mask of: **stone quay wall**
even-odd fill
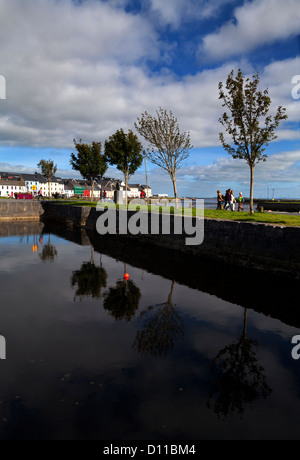
[[[159,222],[157,234],[143,234],[133,235],[128,232],[127,234],[117,235],[116,244],[122,244],[123,239],[129,239],[145,246],[149,247],[153,246],[166,248],[187,254],[192,254],[200,257],[224,261],[235,265],[259,268],[273,272],[284,273],[295,278],[300,279],[300,227],[290,227],[258,223],[239,222],[217,219],[204,218],[204,241],[197,245],[186,245],[186,238],[191,236],[183,232],[179,234],[174,234],[174,225],[178,223],[178,219],[191,219],[195,227],[197,217],[170,216],[170,234],[162,234],[162,216],[158,215]],[[97,238],[101,238],[96,227],[98,218],[106,211],[99,211],[95,208],[65,205],[45,201],[24,203],[16,200],[1,200],[0,205],[0,220],[28,219],[32,218],[52,222],[58,222],[66,226],[66,230],[72,228],[85,228],[96,233]],[[124,220],[124,211],[116,211],[116,225],[118,230],[120,217]],[[126,217],[128,222],[137,211],[130,211]],[[151,213],[147,216],[149,229],[151,224]],[[216,282],[219,275],[216,271]],[[182,225],[185,229],[184,220]]]
[[[296,203],[282,202],[267,202],[259,201],[257,204],[257,208],[262,207],[266,210],[273,211],[297,213],[300,213],[300,203],[294,202]]]
[[[40,220],[40,216],[44,213],[44,210],[41,202],[37,201],[30,200],[0,199],[0,222],[6,221],[19,220]]]
[[[119,235],[116,244],[122,244],[122,239],[130,239],[148,246],[161,247],[201,257],[207,257],[211,259],[224,261],[236,265],[265,269],[272,272],[285,273],[295,278],[300,278],[300,227],[290,227],[259,223],[251,223],[217,219],[204,218],[204,239],[201,245],[186,245],[186,238],[191,236],[185,233],[179,234],[174,234],[175,219],[192,219],[194,227],[197,218],[170,215],[170,234],[162,234],[162,223],[160,214],[158,234],[143,234],[133,235],[129,233],[125,235]],[[98,218],[104,213],[96,210],[96,208],[56,205],[49,203],[45,208],[44,218],[66,223],[75,227],[82,227],[97,233],[96,225]],[[118,230],[120,215],[124,211],[117,211],[116,216],[116,226]],[[129,211],[127,215],[128,222],[136,211]],[[149,212],[148,217],[149,230],[151,223],[151,215]],[[219,275],[216,272],[216,280]],[[96,236],[101,238],[101,234]]]

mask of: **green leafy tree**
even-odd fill
[[[121,128],[105,142],[105,156],[109,164],[113,165],[124,174],[126,202],[127,202],[127,188],[129,179],[141,165],[143,161],[142,149],[142,145],[139,141],[137,136],[130,129],[127,134]]]
[[[95,179],[99,176],[103,177],[107,169],[107,162],[105,158],[101,153],[101,142],[92,142],[92,144],[83,143],[81,139],[77,142],[75,138],[73,141],[78,154],[71,153],[71,158],[70,163],[73,169],[79,171],[82,177],[92,183],[91,201],[93,201],[94,195]]]
[[[47,178],[48,184],[48,194],[50,198],[50,183],[52,178],[55,174],[57,170],[57,165],[54,165],[54,162],[51,160],[40,160],[40,161],[37,166],[40,168],[42,175]]]
[[[245,159],[250,168],[250,213],[253,214],[253,199],[254,171],[255,165],[261,161],[266,161],[267,156],[264,152],[269,143],[277,138],[275,131],[281,121],[287,119],[286,109],[281,106],[278,107],[275,116],[268,115],[271,103],[271,99],[268,95],[268,89],[261,91],[259,87],[260,78],[258,73],[253,76],[252,80],[245,78],[240,68],[235,78],[233,69],[226,80],[226,94],[222,82],[219,83],[219,97],[223,102],[223,106],[229,110],[229,114],[225,111],[219,120],[231,138],[232,142],[228,144],[222,131],[219,135],[222,146],[234,159]]]
[[[140,135],[151,145],[145,151],[145,156],[154,164],[167,171],[172,181],[175,199],[178,198],[176,179],[176,171],[180,168],[183,161],[189,157],[189,150],[193,147],[190,143],[190,134],[185,132],[181,132],[177,120],[173,115],[171,111],[168,113],[160,107],[156,112],[156,117],[152,116],[146,110],[137,121],[135,127]]]

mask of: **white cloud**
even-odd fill
[[[228,3],[234,3],[238,0],[150,0],[150,12],[152,11],[156,20],[162,25],[170,25],[176,29],[183,23],[193,20],[197,20],[201,21],[215,16],[219,13],[221,8]]]
[[[178,177],[183,176],[198,181],[217,184],[220,180],[228,184],[234,182],[245,183],[249,182],[250,168],[244,160],[237,160],[230,157],[224,158],[220,158],[210,165],[204,166],[194,166],[180,169],[177,174]],[[255,177],[255,182],[257,186],[270,182],[277,183],[283,182],[287,183],[300,182],[300,150],[293,151],[283,152],[270,155],[266,162],[261,162],[256,166],[254,175]]]
[[[300,33],[300,19],[299,0],[255,0],[252,2],[245,2],[243,6],[236,8],[234,15],[234,19],[220,27],[216,32],[206,35],[200,48],[200,52],[211,58],[218,59],[222,59],[249,52],[257,47],[272,43],[278,40],[285,40]]]
[[[178,119],[180,127],[191,132],[191,142],[196,147],[219,146],[218,134],[221,128],[218,121],[222,108],[218,96],[218,82],[224,80],[233,67],[236,71],[240,66],[251,75],[252,67],[247,61],[226,63],[218,68],[200,71],[196,74],[178,79],[171,71],[152,74],[147,65],[147,59],[160,61],[167,48],[160,41],[152,23],[142,14],[129,14],[110,1],[106,3],[90,0],[76,6],[69,0],[60,1],[48,0],[0,0],[1,17],[0,40],[0,73],[6,77],[8,99],[0,101],[0,144],[60,148],[73,148],[73,137],[87,141],[98,140],[104,142],[107,137],[121,127],[126,130],[133,127],[134,120],[145,110],[153,114],[159,106],[172,110]],[[288,108],[289,120],[296,123],[299,119],[297,104],[291,97],[291,77],[298,73],[297,58],[270,64],[262,74],[262,85],[269,85],[271,98],[275,105],[281,104]],[[199,14],[213,14],[221,5],[220,0],[210,3],[178,0],[173,5],[177,15],[186,4],[186,11],[192,11],[198,4]],[[280,139],[298,139],[298,132],[283,124]],[[165,10],[165,18],[171,3],[152,3]],[[127,1],[117,0],[119,7]]]

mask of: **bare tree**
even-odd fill
[[[166,110],[160,108],[156,112],[156,117],[152,116],[146,110],[141,116],[141,118],[137,118],[137,123],[135,123],[135,127],[138,132],[150,145],[144,152],[146,157],[154,164],[160,167],[168,172],[172,181],[175,198],[178,199],[176,180],[175,176],[176,172],[180,168],[183,161],[189,157],[189,150],[193,147],[190,143],[190,134],[186,132],[181,132],[177,120],[173,115],[171,111],[168,114]]]

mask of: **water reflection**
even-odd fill
[[[58,256],[48,258],[54,263],[43,263],[39,255],[42,251],[39,228],[34,230],[34,245],[38,245],[38,252],[32,254],[32,232],[19,241],[20,232],[0,242],[1,333],[7,338],[10,357],[0,365],[0,439],[142,439],[161,440],[281,438],[299,439],[298,429],[300,366],[291,359],[290,338],[298,332],[296,328],[300,323],[299,311],[293,307],[297,285],[289,294],[292,298],[291,305],[280,303],[287,290],[287,285],[273,282],[272,286],[284,286],[284,291],[272,289],[262,273],[258,280],[269,294],[264,311],[288,320],[294,327],[250,309],[251,301],[258,312],[257,289],[252,296],[238,285],[229,290],[226,283],[215,284],[216,267],[198,265],[180,256],[160,254],[152,248],[143,252],[116,239],[96,239],[95,252],[84,232],[68,234],[68,242],[63,237],[65,229],[59,235],[44,233],[44,245],[53,245]],[[129,263],[130,281],[122,279],[123,266],[115,260]],[[247,283],[256,287],[258,276],[254,273]],[[27,257],[29,266],[24,271],[24,261]],[[78,302],[87,299],[83,309]],[[139,276],[142,267],[144,276]]]
[[[259,397],[267,398],[273,392],[266,382],[265,370],[258,362],[256,355],[256,350],[259,342],[247,337],[247,310],[245,307],[244,312],[244,322],[243,331],[240,338],[236,341],[220,350],[220,351],[214,359],[211,367],[212,379],[212,388],[209,397],[208,407],[213,409],[220,419],[225,420],[230,417],[232,417],[237,413],[242,420],[246,406],[253,402]]]
[[[132,280],[127,279],[117,281],[117,282],[115,287],[110,287],[108,292],[104,294],[105,299],[103,305],[105,310],[109,311],[112,316],[117,320],[115,321],[126,320],[128,323],[134,316],[136,311],[139,307],[139,302],[141,297],[141,293],[139,288],[135,284]],[[126,274],[126,267],[124,267],[124,271]]]
[[[81,268],[73,272],[71,279],[71,284],[72,288],[77,287],[74,298],[74,302],[76,302],[76,298],[79,298],[79,300],[83,300],[84,297],[100,298],[101,294],[102,288],[106,288],[107,282],[107,274],[105,270],[102,265],[101,253],[100,256],[100,266],[96,266],[94,259],[94,251],[91,245],[91,261],[82,263]]]
[[[176,341],[184,338],[184,324],[183,320],[175,309],[173,303],[173,294],[175,282],[173,280],[172,282],[169,295],[166,302],[152,306],[150,306],[140,314],[140,320],[144,320],[144,326],[143,330],[137,332],[135,340],[133,344],[133,349],[134,349],[143,355],[147,353],[160,356],[166,356],[173,347]]]
[[[39,255],[41,259],[44,263],[47,262],[53,262],[55,258],[58,254],[55,246],[51,244],[51,237],[49,233],[48,238],[48,243],[43,246],[42,253],[40,254]],[[36,252],[37,250],[37,244],[35,240],[37,237],[35,234],[34,238],[34,242],[33,251]],[[42,245],[43,243],[43,235],[40,235],[39,241]]]

